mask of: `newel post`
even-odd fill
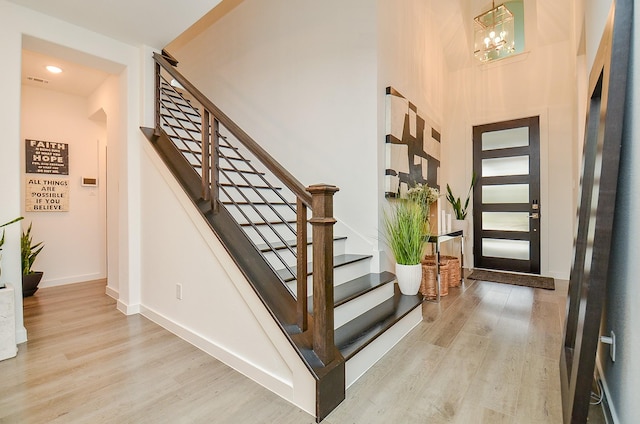
[[[320,360],[326,365],[333,360],[335,351],[334,336],[333,251],[333,227],[336,221],[333,216],[333,196],[339,189],[334,186],[319,184],[310,186],[306,190],[312,195],[312,218],[308,221],[312,224],[313,254],[313,314],[314,318],[313,335],[313,347]]]

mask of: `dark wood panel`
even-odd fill
[[[589,79],[589,95],[581,187],[580,207],[578,215],[578,230],[574,248],[574,260],[571,271],[567,314],[560,364],[564,423],[583,423],[587,421],[594,368],[604,301],[607,293],[607,283],[618,178],[618,172],[625,114],[625,98],[627,91],[627,81],[633,10],[633,0],[616,0],[612,6]]]

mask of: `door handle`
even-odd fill
[[[531,213],[529,216],[529,218],[534,219],[539,219],[540,216],[539,213]]]

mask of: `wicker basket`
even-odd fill
[[[420,289],[420,293],[422,293],[425,298],[429,300],[433,300],[437,298],[437,292],[436,288],[437,278],[437,269],[435,261],[430,261],[426,259],[421,262],[422,264],[422,279]]]
[[[443,256],[440,256],[440,284],[441,296],[448,295],[448,288],[450,287],[452,264],[450,260]]]
[[[452,256],[441,256],[441,263],[444,259],[448,262],[449,272],[447,283],[448,287],[459,287],[461,284],[461,278],[460,261],[458,257]]]
[[[437,293],[436,286],[438,277],[435,256],[431,255],[426,255],[422,262],[422,278],[420,292],[429,300],[437,299]],[[440,276],[440,297],[448,295],[448,284],[445,283],[449,277],[447,275],[447,271],[443,265],[442,259],[441,257]]]

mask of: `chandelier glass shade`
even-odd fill
[[[474,56],[482,62],[486,62],[502,58],[512,54],[515,50],[514,27],[514,16],[504,4],[502,4],[478,16],[474,20]]]

